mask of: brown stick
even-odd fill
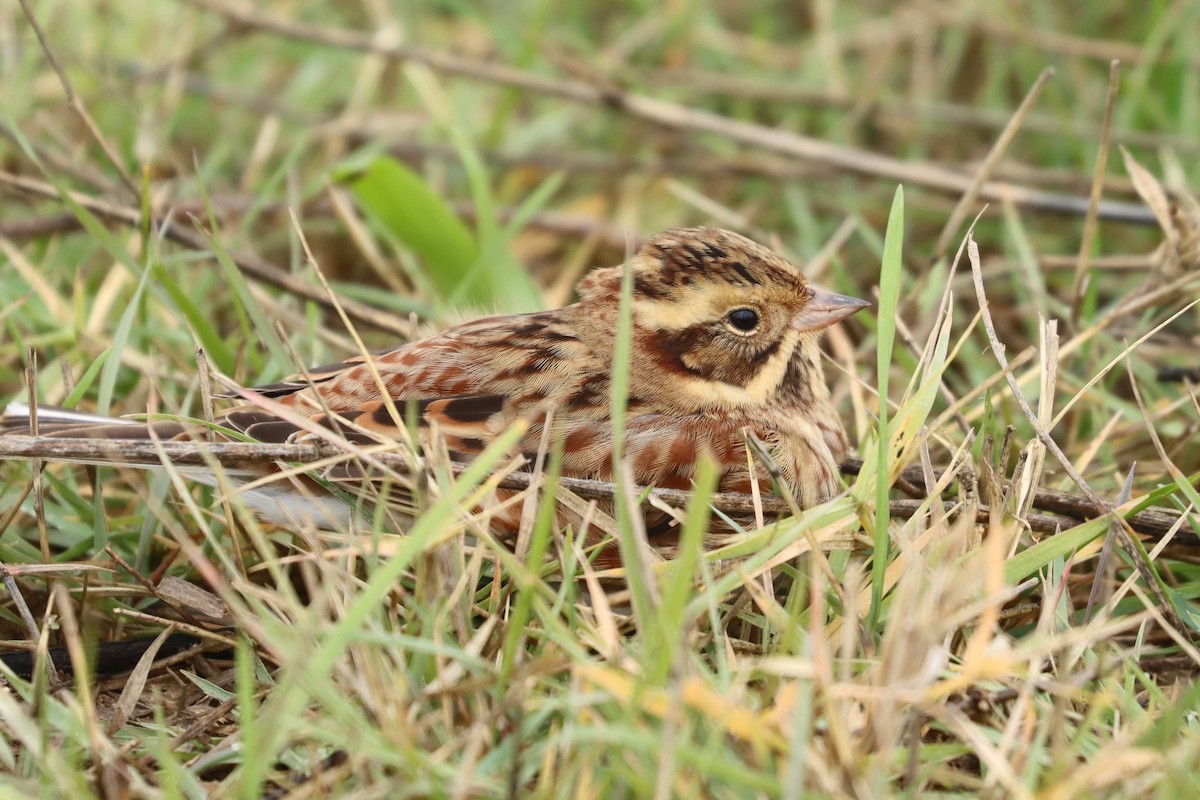
[[[132,466],[153,467],[161,465],[164,458],[176,466],[207,466],[213,460],[226,465],[282,461],[306,464],[338,457],[344,453],[331,444],[283,444],[228,442],[210,443],[186,441],[157,442],[36,437],[13,435],[0,435],[0,460],[32,458],[73,461],[111,461]],[[1107,513],[1107,509],[1084,497],[1046,490],[1036,491],[1033,506],[1047,513],[1031,514],[1025,520],[1034,532],[1050,534]],[[1160,539],[1178,524],[1180,513],[1164,509],[1147,509],[1126,518],[1132,529],[1152,540]],[[611,500],[615,493],[615,484],[603,481],[561,477],[559,485],[584,499]],[[710,498],[712,507],[731,514],[751,514],[756,510],[753,496],[739,493],[716,493]],[[638,493],[647,492],[672,505],[685,506],[693,495],[687,490],[637,488]],[[515,472],[496,483],[502,489],[525,490],[538,483],[541,476]],[[379,452],[370,457],[381,465],[402,473],[408,470],[408,459],[396,452]],[[890,502],[891,513],[900,518],[912,517],[924,501],[920,499],[903,499]],[[769,496],[760,498],[762,511],[772,515],[785,514],[790,510],[784,499]],[[904,476],[917,486],[924,486],[924,476],[918,466],[905,471]],[[863,464],[860,459],[849,459],[841,468],[846,475],[856,475]],[[1200,538],[1181,530],[1174,541],[1194,545],[1200,544]],[[989,508],[980,507],[975,520],[984,524],[990,517]],[[955,503],[945,502],[946,511],[954,511]]]

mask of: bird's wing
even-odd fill
[[[310,370],[278,383],[253,388],[237,394],[252,401],[227,411],[221,421],[235,429],[263,441],[299,441],[313,434],[314,423],[361,442],[405,437],[405,428],[435,429],[453,454],[474,455],[518,418],[535,422],[556,406],[571,403],[571,397],[581,392],[588,397],[599,363],[571,326],[569,308],[553,312],[484,318],[402,346]]]

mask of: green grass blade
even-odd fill
[[[485,304],[491,299],[491,285],[486,281],[472,280],[472,269],[479,259],[480,250],[473,234],[436,192],[409,168],[391,157],[377,157],[361,170],[343,172],[341,179],[346,182],[358,203],[393,238],[416,255],[443,299],[459,294],[468,303]]]
[[[683,640],[681,633],[687,629],[687,604],[694,593],[696,568],[702,552],[704,535],[709,525],[709,501],[717,486],[719,476],[718,467],[712,458],[705,456],[698,463],[693,485],[693,494],[688,504],[680,536],[679,554],[671,566],[671,572],[665,583],[662,600],[657,612],[660,646],[655,650],[647,680],[654,685],[661,685],[667,678],[672,666],[679,656]]]
[[[610,392],[610,403],[613,434],[612,471],[619,483],[624,457],[624,441],[633,337],[632,306],[633,268],[626,268],[622,273],[621,294],[613,356]],[[622,491],[618,491],[615,504],[619,546],[626,579],[633,600],[634,614],[640,622],[645,623],[650,619],[650,594],[645,579],[640,548],[631,521],[631,515],[641,513],[636,505],[631,508]]]
[[[895,317],[898,307],[900,282],[903,264],[904,195],[902,186],[898,186],[889,215],[885,236],[880,276],[877,339],[877,374],[879,398],[879,414],[876,447],[875,503],[876,509],[872,566],[872,592],[867,628],[873,632],[877,626],[887,566],[889,562],[889,467],[888,382],[896,329]]]

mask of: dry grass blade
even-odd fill
[[[1030,113],[1042,91],[1054,74],[1054,69],[1049,67],[1042,71],[978,168],[971,182],[950,214],[934,247],[933,256],[935,260],[941,258],[954,240],[960,226],[970,212],[984,186],[988,181]]]
[[[160,648],[174,630],[169,626],[159,634],[141,657],[120,694],[106,728],[108,734],[112,735],[123,727],[133,712],[135,705],[140,699]]]

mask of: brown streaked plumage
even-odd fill
[[[314,436],[313,424],[333,429],[352,441],[371,442],[406,436],[405,419],[415,420],[422,431],[434,431],[453,457],[467,461],[516,420],[531,422],[518,450],[533,460],[549,417],[554,435],[563,437],[562,474],[576,478],[611,478],[610,378],[623,270],[633,269],[633,341],[624,450],[639,484],[687,489],[701,453],[710,452],[721,466],[720,491],[748,491],[753,480],[769,489],[768,470],[749,468],[744,441],[747,430],[766,444],[782,478],[802,506],[811,506],[838,493],[838,463],[847,453],[847,438],[831,400],[820,363],[819,338],[823,330],[868,304],[812,287],[792,264],[747,238],[716,228],[673,229],[654,236],[626,265],[593,271],[579,284],[579,302],[553,311],[479,319],[401,346],[313,369],[286,381],[253,389],[265,402],[235,406],[217,420],[226,427],[260,441],[301,441]],[[247,500],[270,520],[282,523],[299,515],[347,517],[348,508],[314,481],[301,486],[281,481],[248,493]],[[39,430],[55,437],[186,438],[194,433],[178,423],[145,423],[89,417],[69,420],[46,408]],[[510,535],[520,522],[518,506],[493,517],[492,528]],[[676,539],[667,524],[650,527],[652,541],[669,555]],[[350,488],[363,485],[362,471],[343,466],[340,473],[325,476]],[[28,432],[27,413],[11,408],[0,430]],[[243,481],[260,477],[265,468],[258,466],[232,476]],[[400,506],[409,498],[402,492],[388,500]]]

